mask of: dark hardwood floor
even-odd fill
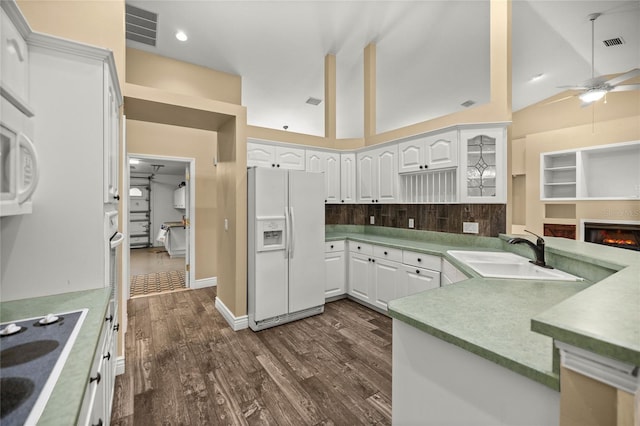
[[[255,333],[249,329],[233,332],[214,307],[215,287],[133,299],[128,302],[129,321],[126,342],[125,374],[117,376],[112,417],[113,425],[287,425],[347,425],[391,423],[391,319],[346,299],[326,304],[324,314]]]

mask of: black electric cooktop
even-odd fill
[[[85,309],[66,313],[48,314],[44,316],[0,324],[0,422],[1,426],[24,425],[31,425],[37,422],[55,385],[87,312]]]

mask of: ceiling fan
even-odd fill
[[[574,90],[579,90],[583,92],[578,95],[573,95],[550,102],[551,103],[558,102],[576,96],[582,101],[582,107],[586,106],[603,98],[609,92],[640,90],[640,84],[619,85],[618,84],[637,76],[640,75],[640,69],[636,68],[618,76],[605,81],[602,77],[595,77],[594,62],[594,29],[595,21],[602,13],[593,13],[588,16],[591,23],[592,42],[591,51],[591,79],[581,85],[573,86],[559,86],[559,88]]]

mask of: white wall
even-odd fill
[[[161,226],[165,222],[181,221],[186,210],[173,208],[173,195],[175,190],[180,182],[184,181],[184,176],[166,175],[157,174],[153,179],[151,185],[151,233],[154,246],[163,246],[163,243],[159,242],[155,239]]]

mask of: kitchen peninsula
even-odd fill
[[[560,393],[560,355],[553,342],[563,342],[569,345],[562,352],[570,364],[571,353],[580,353],[587,358],[629,367],[625,375],[627,395],[639,388],[633,367],[640,365],[640,323],[637,318],[640,305],[640,253],[558,238],[547,238],[547,263],[586,279],[581,282],[557,282],[537,280],[488,279],[478,276],[474,271],[446,253],[451,249],[492,250],[514,251],[530,258],[534,255],[526,248],[507,244],[508,237],[491,238],[365,226],[327,226],[327,239],[367,243],[441,256],[471,278],[465,281],[391,301],[388,313],[394,318],[393,343],[393,423],[441,424],[445,418],[451,424],[463,424],[473,419],[473,424],[557,424],[561,415],[562,398],[571,396]]]

